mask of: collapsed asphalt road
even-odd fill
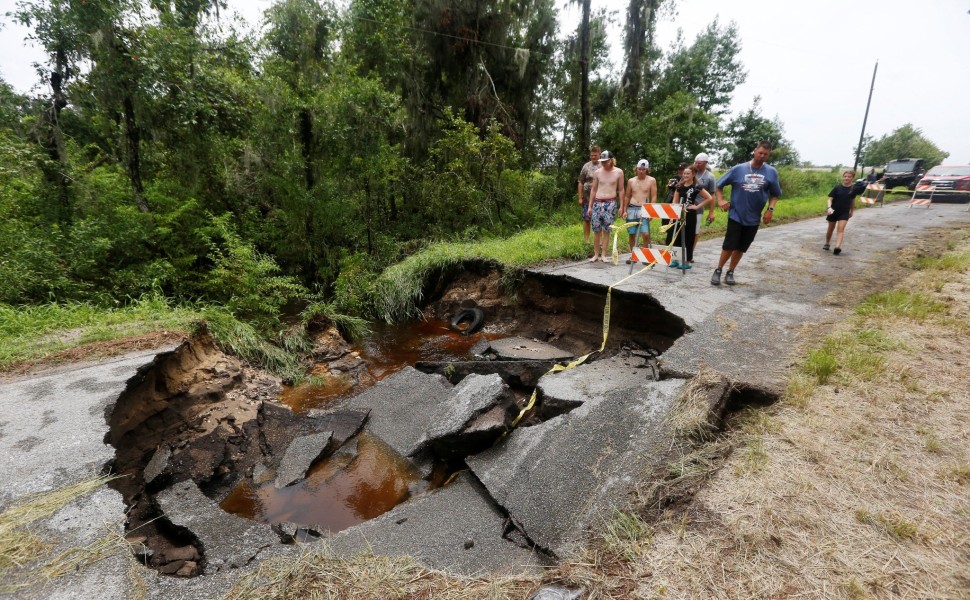
[[[638,435],[635,418],[663,416],[683,381],[705,367],[753,396],[772,397],[780,393],[794,352],[866,295],[892,285],[899,254],[928,237],[970,224],[970,215],[962,205],[939,205],[925,211],[898,204],[858,211],[850,224],[843,255],[836,257],[821,250],[824,221],[817,219],[764,229],[737,271],[739,286],[713,288],[709,282],[720,241],[701,243],[694,269],[685,275],[669,269],[649,271],[616,288],[615,295],[638,294],[687,326],[687,331],[659,359],[666,382],[648,382],[638,376],[609,390],[586,385],[608,361],[600,361],[561,375],[559,396],[585,396],[580,409],[510,435],[504,442],[468,461],[474,476],[462,475],[455,486],[403,505],[373,521],[349,530],[333,542],[337,549],[352,552],[369,542],[377,552],[410,552],[436,567],[448,568],[447,556],[456,552],[447,542],[437,550],[413,545],[428,536],[425,527],[452,528],[438,538],[467,546],[474,528],[458,509],[477,511],[496,524],[508,516],[535,547],[555,555],[567,554],[582,538],[582,527],[590,524],[598,512],[623,502],[631,470],[656,438]],[[0,494],[4,508],[27,493],[55,489],[98,472],[114,453],[102,442],[107,431],[104,412],[139,369],[153,360],[153,354],[143,354],[0,384],[0,440],[8,482]],[[120,528],[123,508],[117,493],[104,488],[60,511],[41,525],[49,537],[69,546],[79,545],[109,525]],[[82,596],[96,588],[100,597],[126,597],[131,583],[126,573],[130,558],[120,555],[59,580],[57,594],[71,593]],[[226,589],[245,567],[186,580],[162,577],[149,570],[145,574],[151,596],[211,597]],[[562,278],[603,288],[627,275],[628,268],[580,263],[536,270],[539,277]],[[567,451],[580,438],[593,445],[607,446],[619,459],[604,471],[601,462],[577,470],[577,455]],[[606,368],[629,376],[630,369],[619,360]],[[289,547],[277,546],[252,557],[293,551]],[[578,483],[594,487],[593,493],[573,493]],[[450,512],[456,519],[428,519],[426,515]],[[635,314],[613,314],[614,319],[637,318]],[[474,571],[473,563],[460,565],[460,572]],[[571,395],[570,391],[586,386],[584,393]],[[37,595],[56,595],[52,588]]]

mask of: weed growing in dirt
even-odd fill
[[[606,548],[611,552],[628,560],[634,560],[648,548],[651,531],[649,525],[635,514],[614,509],[612,516],[604,525],[602,538]]]
[[[895,513],[884,512],[872,513],[865,509],[860,509],[856,511],[856,519],[862,523],[873,526],[884,531],[897,540],[907,540],[916,538],[919,532],[918,526]]]

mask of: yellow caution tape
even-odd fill
[[[645,272],[655,267],[657,263],[646,263],[642,269],[610,285],[607,290],[603,319],[603,336],[601,345],[599,349],[582,356],[565,365],[556,364],[542,376],[556,373],[574,368],[582,364],[591,356],[604,350],[608,339],[611,317],[611,298],[613,288],[622,284],[628,280]],[[510,430],[515,428],[523,417],[533,408],[537,399],[537,387],[533,392],[528,403],[520,411],[511,424]],[[671,242],[663,249],[668,252],[676,240],[679,227],[671,237]],[[661,230],[665,230],[674,225],[683,224],[684,220],[674,220]],[[617,238],[614,234],[614,263],[618,262],[616,242]],[[623,227],[610,226],[617,230]]]

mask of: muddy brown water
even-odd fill
[[[469,359],[471,348],[483,339],[493,339],[499,335],[483,332],[467,335],[451,330],[450,322],[437,319],[429,319],[398,325],[380,324],[374,327],[374,334],[351,348],[363,362],[366,375],[357,379],[350,373],[331,374],[327,365],[322,363],[315,366],[311,374],[321,379],[321,383],[285,387],[280,397],[281,402],[297,412],[305,412],[314,408],[320,408],[336,400],[358,394],[365,389],[408,366],[423,360],[450,360]]]
[[[410,497],[410,490],[421,481],[421,476],[408,462],[381,440],[366,433],[358,435],[358,455],[351,460],[334,456],[315,465],[302,482],[280,489],[271,481],[260,484],[244,478],[219,505],[228,513],[269,524],[289,522],[336,532],[380,515]],[[467,359],[473,346],[489,336],[485,332],[467,335],[451,330],[449,322],[437,318],[397,325],[376,326],[373,334],[351,349],[362,361],[361,373],[354,375],[348,373],[330,374],[327,364],[321,363],[311,372],[323,381],[317,384],[285,387],[278,399],[296,412],[305,412],[356,394],[407,366],[422,360]]]
[[[358,455],[349,462],[331,459],[314,466],[302,482],[283,488],[276,488],[272,480],[258,485],[246,479],[232,491],[220,505],[225,511],[253,520],[269,524],[290,522],[336,532],[381,515],[409,497],[409,488],[421,481],[421,476],[410,464],[380,439],[366,433],[358,435]]]

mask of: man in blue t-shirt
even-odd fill
[[[772,149],[771,142],[761,141],[754,151],[752,160],[735,166],[718,180],[716,193],[717,203],[722,210],[729,210],[728,224],[718,265],[711,279],[711,285],[720,285],[723,266],[730,260],[729,268],[725,277],[725,284],[735,285],[734,272],[743,254],[747,251],[754,239],[760,223],[770,224],[776,203],[782,192],[777,171],[765,163]],[[731,186],[730,202],[724,200],[722,190],[727,185]],[[766,203],[769,207],[764,211]]]

